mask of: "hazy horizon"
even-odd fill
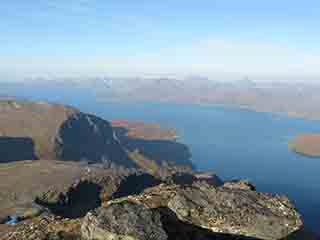
[[[0,78],[23,80],[33,76],[74,77],[106,76],[123,77],[173,76],[180,78],[191,75],[198,75],[217,80],[237,80],[247,76],[251,79],[257,81],[316,81],[320,79],[320,70],[318,66],[320,59],[320,48],[318,44],[320,36],[317,26],[319,19],[320,2],[312,0],[306,2],[285,0],[280,2],[275,0],[260,2],[251,0],[239,1],[215,1],[205,0],[192,3],[180,0],[155,2],[145,1],[136,2],[128,1],[114,1],[90,0],[72,1],[53,0],[49,1],[37,0],[25,1],[14,0],[1,3],[0,10],[2,14],[0,23],[1,41]]]

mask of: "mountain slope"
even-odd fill
[[[17,160],[28,160],[45,159],[83,161],[91,161],[96,162],[109,161],[122,166],[131,167],[136,166],[129,158],[119,142],[114,135],[111,125],[106,121],[95,116],[83,113],[74,108],[66,106],[41,102],[11,101],[0,101],[0,148],[8,154],[0,156],[0,162],[5,162]],[[24,149],[21,154],[17,154],[17,149]]]

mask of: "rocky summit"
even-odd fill
[[[107,240],[112,239],[123,240],[166,239],[188,240],[231,239],[300,239],[302,238],[290,238],[303,228],[302,218],[287,197],[265,193],[259,193],[251,188],[252,184],[242,181],[220,184],[209,184],[205,181],[195,180],[191,183],[174,183],[171,178],[167,181],[156,180],[144,173],[115,174],[106,170],[92,170],[91,176],[81,177],[82,181],[77,181],[67,189],[60,192],[52,186],[51,191],[38,195],[35,199],[35,203],[24,209],[26,218],[21,218],[17,225],[0,225],[1,239],[12,240],[28,239],[51,240]],[[144,185],[132,189],[133,183],[143,181]],[[244,188],[245,184],[251,187]]]
[[[167,185],[163,184],[146,190],[143,194],[135,196],[130,196],[112,201],[108,202],[105,207],[106,209],[115,207],[122,208],[121,203],[131,202],[138,205],[142,205],[150,210],[158,212],[165,219],[175,217],[175,221],[188,226],[193,226],[199,228],[203,232],[215,234],[228,234],[236,236],[242,236],[260,239],[281,239],[300,229],[303,224],[299,214],[289,200],[289,199],[283,196],[273,195],[240,188],[213,187],[205,183],[197,182],[189,186]],[[86,218],[83,229],[90,232],[86,226],[89,225],[91,215],[89,214]],[[105,217],[101,217],[99,221],[104,221]],[[183,233],[175,233],[177,237]],[[115,217],[114,221],[118,221]],[[94,232],[94,227],[91,231]]]

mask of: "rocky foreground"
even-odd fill
[[[105,206],[87,215],[84,220],[81,228],[83,237],[90,240],[97,239],[134,239],[211,239],[225,234],[230,236],[244,236],[261,239],[280,239],[301,228],[302,222],[299,215],[286,197],[268,195],[249,190],[227,188],[223,186],[216,188],[203,183],[195,183],[191,185],[182,187],[175,185],[161,185],[147,190],[141,195],[127,197],[108,202]]]
[[[84,174],[81,181],[71,182],[68,188],[60,192],[52,186],[50,191],[34,194],[34,200],[24,209],[11,208],[12,211],[20,210],[20,221],[16,226],[0,225],[3,232],[1,239],[15,240],[26,239],[52,239],[105,240],[112,239],[116,240],[191,239],[284,239],[304,227],[301,217],[287,197],[257,192],[252,184],[244,181],[239,181],[222,183],[220,179],[215,176],[191,174],[178,174],[168,177],[164,182],[145,173],[130,173],[126,175],[102,174],[104,170],[91,169],[91,173]]]

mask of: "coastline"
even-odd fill
[[[169,104],[180,105],[184,106],[189,105],[207,107],[223,107],[227,109],[245,110],[260,113],[267,113],[272,114],[283,117],[287,117],[295,119],[301,119],[311,121],[320,121],[320,111],[318,116],[312,116],[309,114],[304,113],[300,113],[296,111],[290,110],[292,111],[280,111],[263,109],[259,109],[259,107],[252,106],[244,104],[237,104],[219,103],[197,102],[186,102],[176,101],[156,100],[140,99],[130,100],[114,98],[115,99],[109,99],[97,98],[97,102],[104,103],[130,104],[143,104],[147,102],[149,104]]]

